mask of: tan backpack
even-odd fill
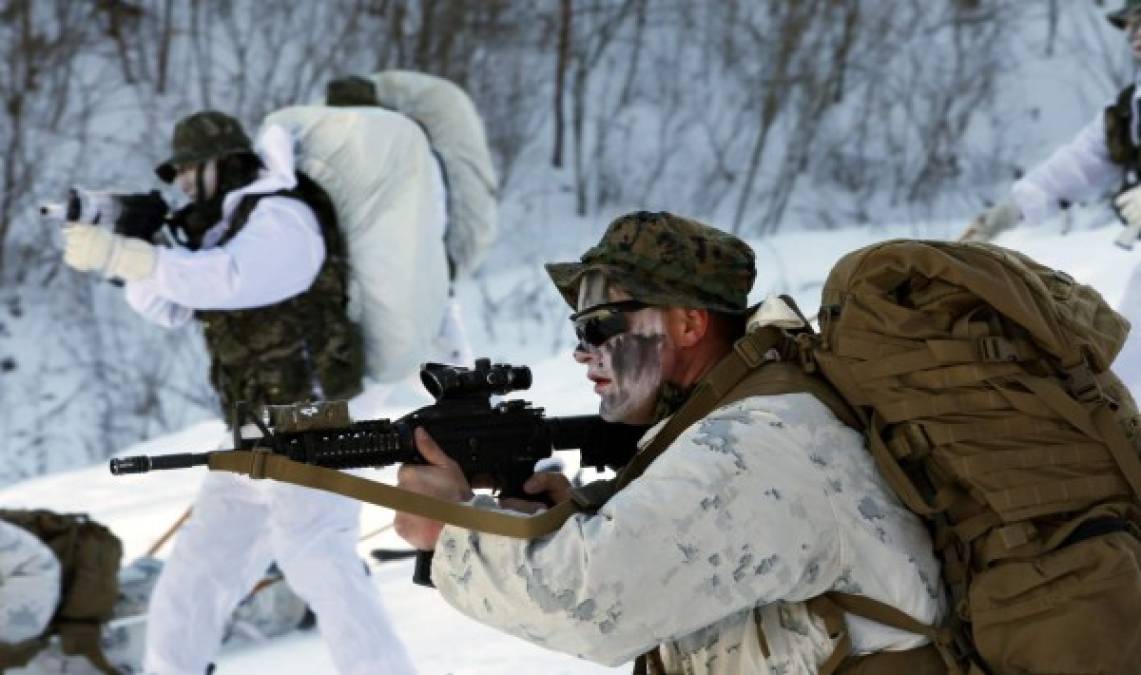
[[[1141,479],[1135,402],[1109,368],[1129,332],[1128,322],[1111,309],[1097,292],[1018,253],[988,244],[902,241],[877,244],[848,254],[834,267],[823,288],[819,335],[802,343],[810,369],[815,365],[863,419],[875,461],[903,502],[931,525],[952,602],[952,616],[940,632],[941,649],[960,671],[996,675],[1133,673],[1141,669],[1141,542],[1138,538]]]
[[[60,561],[62,576],[61,601],[45,635],[14,645],[0,645],[0,671],[25,664],[47,645],[51,635],[59,635],[61,649],[65,654],[85,656],[95,668],[104,673],[113,674],[118,672],[106,659],[100,644],[102,625],[111,619],[114,605],[118,596],[118,573],[122,552],[121,542],[110,530],[82,514],[60,514],[45,510],[0,510],[0,518],[31,532],[46,544]]]

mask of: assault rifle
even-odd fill
[[[47,219],[68,222],[79,222],[94,225],[104,225],[110,227],[114,233],[150,241],[167,220],[170,208],[157,190],[144,193],[130,194],[91,190],[76,187],[69,190],[66,201],[59,203],[47,203],[40,206],[41,216]]]
[[[534,472],[536,463],[558,450],[580,450],[582,466],[617,469],[628,463],[645,428],[606,422],[596,415],[549,417],[525,400],[505,400],[492,405],[491,397],[529,388],[532,380],[530,369],[477,359],[473,368],[431,363],[421,366],[421,381],[436,402],[396,420],[351,421],[346,401],[264,407],[260,418],[242,404],[236,405],[232,422],[234,450],[263,450],[301,463],[335,469],[383,467],[399,463],[426,464],[414,445],[413,430],[423,426],[449,457],[456,461],[471,484],[491,486],[502,496],[536,500],[521,489],[523,484]],[[116,458],[110,460],[111,474],[119,475],[206,465],[220,451]],[[420,555],[414,582],[429,584],[430,555]],[[259,438],[241,438],[240,429],[249,420],[262,432]]]

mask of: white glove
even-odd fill
[[[1011,200],[1006,200],[986,210],[976,218],[960,236],[960,241],[988,242],[1000,233],[1014,227],[1023,217],[1021,212],[1017,205]]]
[[[1128,226],[1136,226],[1141,225],[1141,186],[1136,186],[1122,192],[1115,198],[1114,202],[1120,214]]]
[[[115,278],[127,281],[134,281],[148,277],[153,273],[158,255],[153,245],[139,239],[115,234],[101,227],[73,222],[63,228],[65,242],[64,263],[79,271],[97,271],[107,278]]]

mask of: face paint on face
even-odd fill
[[[616,336],[599,348],[598,368],[587,374],[595,383],[595,391],[601,396],[599,414],[608,421],[632,424],[647,424],[654,421],[654,415],[664,378],[664,360],[668,342],[661,309],[642,310],[631,316],[631,331]]]
[[[599,415],[607,421],[631,424],[647,424],[653,422],[660,392],[663,386],[666,356],[669,352],[663,311],[652,307],[627,313],[629,330],[612,337],[598,347],[582,343],[576,349],[574,358],[588,367],[587,376],[594,384],[594,390],[600,397]],[[577,309],[581,311],[597,306],[631,299],[630,295],[620,288],[610,285],[602,272],[592,271],[585,274],[580,284]]]
[[[217,160],[211,160],[203,164],[193,164],[177,166],[175,180],[177,186],[191,201],[203,201],[210,198],[217,191]],[[201,167],[201,184],[204,188],[205,194],[199,195],[199,167]]]

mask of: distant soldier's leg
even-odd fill
[[[359,530],[360,503],[335,494],[279,483],[270,484],[271,506],[270,522],[274,556],[290,584],[315,612],[319,629],[330,650],[334,662],[340,675],[404,675],[415,671],[403,645],[396,635],[379,596],[356,549]]]
[[[256,484],[246,478],[219,472],[210,472],[204,479],[190,518],[178,533],[175,544],[156,585],[149,606],[144,667],[147,672],[159,675],[202,675],[218,652],[227,620],[234,608],[260,578],[271,560],[269,538],[266,533],[268,506]]]
[[[435,341],[435,352],[434,359],[445,363],[470,366],[474,360],[472,349],[462,317],[459,301],[455,297],[451,297],[446,306],[439,333]]]

